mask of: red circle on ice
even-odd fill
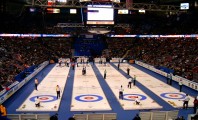
[[[86,97],[83,99],[91,100],[94,98],[89,96],[87,97]]]
[[[41,97],[38,99],[43,100],[48,100],[50,98],[46,97]]]

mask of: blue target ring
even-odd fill
[[[56,98],[58,97],[51,95],[37,95],[39,96],[35,96],[31,97],[29,100],[33,102],[35,102],[35,99],[38,97],[40,98],[38,99],[41,99],[40,101],[44,103],[45,102],[52,102],[58,99]],[[43,98],[47,99],[45,98],[50,98],[52,99],[42,101],[42,99]]]
[[[123,97],[124,100],[132,101],[136,101],[134,99],[126,98],[126,96],[140,96],[140,100],[145,100],[147,97],[143,95],[139,94],[124,94]]]
[[[162,93],[162,94],[160,94],[160,96],[168,99],[184,99],[186,97],[186,95],[180,93]],[[174,94],[176,96],[179,95],[179,97],[176,98],[176,97],[174,97]],[[173,97],[170,96],[170,95],[173,95]],[[169,96],[170,96],[170,97]]]
[[[94,95],[90,94],[90,96],[88,93],[87,95],[83,95],[77,96],[74,98],[78,101],[85,102],[96,102],[101,100],[104,98],[102,96]],[[90,100],[93,98],[98,98],[96,99]],[[86,101],[86,97],[88,99],[89,97],[89,100],[87,100]],[[81,98],[85,98],[85,99],[83,99]]]

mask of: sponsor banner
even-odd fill
[[[179,82],[180,79],[176,76],[172,76],[172,79],[175,81]]]
[[[20,88],[26,83],[24,79],[23,81],[21,81],[18,85],[17,84],[18,88]]]
[[[145,38],[191,38],[189,37],[193,38],[197,38],[198,36],[198,34],[191,34],[185,35],[187,34],[179,35],[141,35],[135,34],[137,35],[111,35],[108,37],[130,37]],[[0,37],[23,37],[21,38],[30,37],[72,37],[72,35],[68,34],[0,34]],[[108,1],[118,3],[120,3],[120,0],[101,0],[105,2],[107,2]],[[80,0],[80,2],[89,2],[92,0]],[[114,24],[114,22],[112,21],[109,23],[107,24]],[[90,20],[91,23],[89,24],[93,24]],[[94,0],[97,1],[99,0]],[[94,22],[95,25],[96,23]],[[98,22],[100,22],[99,20]]]
[[[69,34],[0,34],[0,37],[23,37],[21,38],[30,37],[71,37],[71,35]]]
[[[0,96],[2,96],[6,91],[6,89],[5,89],[0,92]]]
[[[5,101],[5,96],[4,94],[1,98],[0,96],[0,103],[4,103],[2,102]]]
[[[198,83],[194,82],[182,77],[175,75],[177,76],[175,76],[178,81],[181,80],[182,80],[182,83],[187,86],[193,89],[198,90]]]
[[[8,87],[8,88],[12,88],[13,87],[19,83],[20,82],[16,81],[9,86]]]
[[[97,63],[101,61],[104,63],[105,61],[106,63],[106,58],[94,58],[94,61]]]
[[[6,97],[7,100],[12,94],[13,96],[14,91],[14,87],[13,89],[11,89],[7,92],[5,97]]]

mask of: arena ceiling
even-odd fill
[[[179,9],[180,3],[185,2],[189,2],[190,4],[194,4],[196,0],[132,0],[133,2],[133,3],[130,7],[126,7],[126,0],[120,0],[120,3],[113,3],[115,9],[126,9],[126,8],[130,10],[136,10],[144,8],[145,10],[152,11],[179,11]],[[5,0],[0,0],[2,2],[6,2],[6,9],[7,11],[11,11],[11,13],[19,13],[22,9],[23,5],[30,6],[32,6],[33,4],[31,3],[35,3],[34,5],[39,6],[50,7],[46,5],[48,0]],[[85,7],[86,9],[87,4],[94,4],[93,2],[87,3],[83,4],[85,3],[78,2],[82,0],[65,0],[68,2],[62,5],[56,6],[57,7],[65,7],[63,8],[72,7],[81,8]],[[92,1],[97,2],[96,4],[100,3],[101,0],[94,0]],[[104,0],[106,1],[110,1],[111,0]],[[60,1],[58,0],[53,0],[56,1]],[[113,2],[109,3],[111,4]],[[19,9],[16,8],[18,7]]]
[[[161,4],[172,4],[184,2],[193,2],[197,0],[133,0],[133,3],[151,3],[156,4],[154,3]],[[33,0],[9,0],[15,2],[28,3],[32,3]],[[121,2],[125,2],[127,0],[120,0]],[[46,1],[44,0],[39,0],[42,1]],[[68,0],[66,1],[70,1],[72,0]]]

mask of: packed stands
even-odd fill
[[[107,41],[109,56],[112,57],[122,57],[130,47],[132,47],[134,41],[130,38],[107,38],[106,41]]]
[[[196,48],[198,47],[198,42],[196,38],[108,38],[107,41],[109,48],[109,55],[112,57],[123,57],[123,56],[128,59],[132,59],[139,60],[151,65],[155,66],[155,67],[160,69],[161,67],[169,69],[168,73],[173,72],[177,75],[189,79],[189,80],[193,80],[193,73],[198,64],[198,60],[197,56],[198,52]]]
[[[24,71],[32,66],[36,66],[47,60],[53,59],[54,61],[56,58],[65,57],[70,57],[71,55],[71,44],[72,40],[71,38],[57,39],[48,39],[48,38],[41,40],[43,39],[31,38],[4,38],[0,41],[1,43],[0,51],[1,53],[1,80],[0,79],[1,86],[1,90],[8,87],[10,85],[17,80],[21,80],[22,79],[26,77],[27,73],[22,74],[19,79],[18,78],[18,76],[16,80],[16,75]]]

